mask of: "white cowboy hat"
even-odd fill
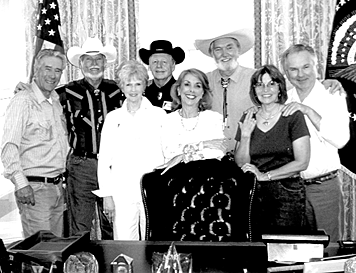
[[[254,35],[253,30],[249,29],[241,29],[230,33],[219,36],[214,38],[208,39],[195,40],[194,44],[197,50],[199,50],[206,55],[210,57],[213,57],[209,49],[212,42],[219,39],[224,38],[233,38],[237,40],[239,42],[240,46],[240,55],[244,54],[246,52],[253,47],[254,43]]]
[[[92,55],[101,54],[105,55],[108,64],[114,62],[116,58],[117,54],[115,47],[111,45],[103,46],[102,42],[97,38],[96,37],[94,38],[88,37],[81,47],[74,46],[68,49],[67,54],[68,61],[73,65],[77,67],[79,67],[79,60],[80,56],[85,55]]]

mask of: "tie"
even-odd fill
[[[228,117],[227,110],[227,88],[230,82],[230,78],[224,79],[225,78],[221,78],[221,84],[224,90],[223,99],[223,123],[224,129],[227,125],[227,115]]]

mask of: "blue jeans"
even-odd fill
[[[252,197],[250,211],[250,240],[255,241],[260,241],[262,234],[307,234],[315,231],[315,227],[309,226],[306,217],[306,192],[303,180],[299,177],[297,178],[289,178],[271,181],[256,182]]]
[[[59,237],[63,237],[63,222],[64,200],[62,182],[56,185],[48,183],[38,182],[29,182],[34,192],[35,202],[34,206],[17,202],[20,213],[23,230],[25,238],[26,238],[41,230],[46,230],[50,231],[55,235]]]
[[[69,158],[67,165],[68,172],[67,185],[68,218],[69,226],[69,235],[72,236],[85,231],[90,231],[95,211],[95,204],[97,197],[91,191],[98,189],[97,170],[97,159],[87,158],[71,155]]]

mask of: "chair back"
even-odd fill
[[[178,164],[161,176],[162,170],[158,170],[144,175],[141,181],[142,196],[146,214],[146,240],[165,241],[247,241],[249,182],[244,180],[246,176],[233,161],[210,159]]]

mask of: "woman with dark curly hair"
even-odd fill
[[[241,119],[236,137],[235,162],[245,172],[251,172],[256,176],[250,199],[249,223],[250,223],[249,237],[250,241],[257,241],[261,239],[261,234],[271,233],[300,234],[311,232],[312,227],[306,227],[305,210],[305,187],[299,173],[307,168],[310,157],[310,145],[309,132],[302,113],[298,111],[288,117],[282,116],[282,110],[287,99],[286,82],[281,72],[274,65],[264,65],[251,76],[250,94],[251,100],[258,106],[258,110],[254,109],[248,109]]]

